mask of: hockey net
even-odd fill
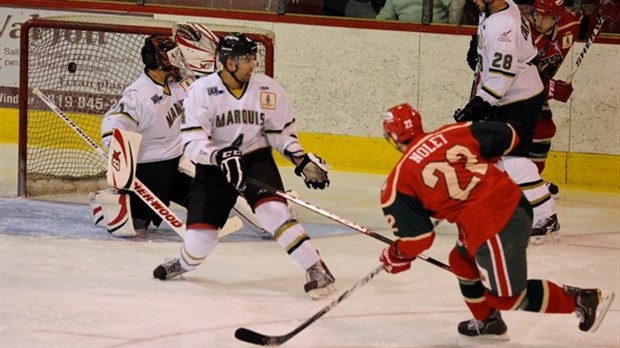
[[[122,17],[90,16],[64,16],[58,17],[33,19],[23,25],[21,34],[20,89],[20,102],[19,171],[18,194],[24,196],[94,191],[106,187],[105,176],[106,160],[82,139],[79,135],[32,93],[32,89],[39,88],[85,133],[100,145],[100,128],[103,114],[115,104],[122,94],[123,90],[137,78],[144,68],[140,52],[146,36],[153,34],[171,35],[174,22]],[[216,25],[202,23],[220,36],[235,31],[242,32],[258,43],[258,68],[254,71],[273,76],[274,46],[275,35],[269,30]]]

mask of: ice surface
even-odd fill
[[[132,240],[119,240],[92,225],[85,194],[62,197],[67,203],[15,198],[16,160],[14,147],[2,145],[0,168],[0,270],[0,347],[248,347],[252,345],[234,339],[234,331],[240,326],[270,335],[282,335],[292,330],[337,297],[314,302],[303,292],[304,272],[272,241],[266,241],[249,229],[244,229],[225,238],[204,264],[181,280],[163,282],[152,278],[151,271],[167,257],[178,257],[179,239],[171,230],[157,230],[145,237]],[[470,316],[460,296],[455,278],[450,273],[418,259],[410,271],[397,275],[381,274],[284,345],[293,347],[620,347],[620,312],[617,298],[600,329],[592,334],[579,332],[575,315],[540,315],[522,312],[504,312],[511,340],[505,343],[472,341],[458,336],[455,325]],[[620,196],[615,194],[562,191],[558,211],[562,227],[560,244],[533,247],[528,250],[530,276],[583,287],[599,287],[620,293]],[[378,256],[385,244],[298,207],[298,214],[324,259],[336,277],[340,294],[378,265]],[[298,191],[302,199],[391,237],[386,231],[378,204],[378,192],[383,178],[379,176],[333,172],[332,187],[323,192],[307,190],[289,167],[282,169],[287,186]],[[435,245],[425,254],[444,262],[454,242],[454,227],[441,223]]]

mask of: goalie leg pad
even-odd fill
[[[112,236],[126,238],[135,237],[139,235],[134,228],[129,201],[129,195],[114,189],[109,189],[90,193],[89,197],[92,210],[92,216],[96,226],[105,227]]]

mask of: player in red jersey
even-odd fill
[[[585,39],[590,36],[595,26],[598,17],[610,22],[618,17],[618,4],[611,0],[603,0],[597,9],[588,15],[582,12],[576,12],[565,8],[563,0],[535,0],[530,18],[533,40],[539,53],[533,61],[538,66],[539,73],[548,94],[548,99],[554,99],[564,103],[568,100],[573,90],[572,84],[568,81],[556,80],[554,78],[567,54],[577,39]],[[542,112],[535,129],[533,143],[531,147],[530,158],[536,165],[540,173],[544,170],[545,164],[551,145],[551,140],[556,132],[556,126],[553,121],[549,103],[545,101]],[[549,190],[557,199],[558,189],[556,185],[548,183]]]
[[[458,324],[458,332],[464,336],[506,339],[507,327],[500,315],[500,310],[520,310],[544,313],[576,313],[580,319],[579,329],[583,331],[595,331],[601,323],[613,299],[614,293],[604,294],[598,289],[583,289],[558,285],[547,280],[528,279],[526,253],[532,222],[532,208],[520,189],[508,176],[493,165],[500,157],[514,148],[518,142],[518,135],[509,123],[494,121],[451,124],[429,133],[424,133],[420,114],[408,104],[402,104],[388,110],[383,123],[386,138],[404,154],[389,176],[381,194],[382,209],[392,230],[398,239],[381,253],[380,259],[388,273],[396,273],[409,269],[413,260],[433,243],[435,232],[430,218],[443,219],[456,224],[459,230],[457,243],[450,253],[449,262],[452,271],[458,279],[462,295],[474,318]]]

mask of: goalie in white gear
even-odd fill
[[[141,53],[145,67],[143,72],[124,92],[120,100],[104,116],[101,127],[102,141],[105,148],[109,146],[114,128],[140,133],[143,137],[138,155],[136,177],[144,184],[167,206],[172,201],[185,206],[192,178],[177,169],[183,151],[180,134],[183,111],[183,101],[187,94],[183,84],[179,82],[181,78],[179,68],[172,65],[167,53],[176,48],[176,43],[171,37],[152,35],[146,38]],[[124,237],[132,237],[145,232],[151,222],[158,227],[162,220],[156,213],[134,194],[108,190],[92,194],[93,212],[104,211],[103,218],[110,233],[115,236]],[[118,219],[129,219],[130,223],[119,225]],[[130,203],[128,208],[125,200],[128,194]],[[97,216],[97,220],[101,220],[101,216]],[[97,209],[100,204],[102,209]]]
[[[307,282],[303,288],[313,298],[321,298],[329,295],[335,291],[334,278],[323,262],[304,229],[293,217],[284,199],[252,185],[245,186],[245,177],[251,177],[284,191],[283,184],[272,154],[272,148],[277,150],[288,158],[296,165],[295,172],[303,178],[308,187],[323,189],[329,185],[326,164],[318,156],[304,151],[297,138],[293,108],[280,84],[264,74],[252,74],[257,65],[257,44],[241,33],[231,33],[220,40],[217,52],[223,69],[216,73],[199,79],[191,85],[185,104],[185,120],[182,127],[182,134],[186,157],[196,164],[196,176],[189,196],[187,230],[180,252],[180,259],[175,259],[158,266],[153,273],[154,277],[162,280],[169,279],[194,269],[204,261],[217,245],[217,230],[224,223],[240,191],[244,195],[264,228],[273,235],[279,244],[307,274]]]

